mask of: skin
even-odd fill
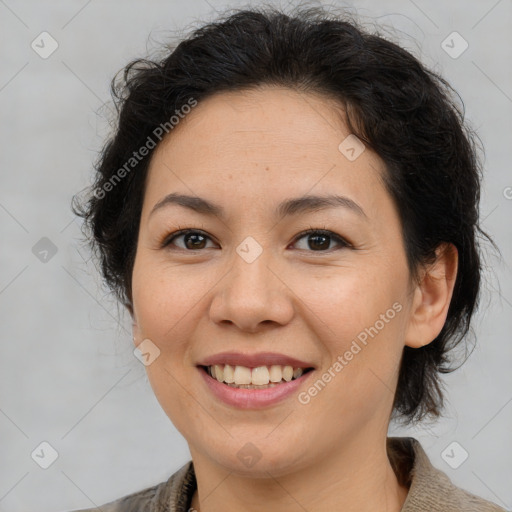
[[[381,159],[367,148],[355,161],[349,161],[337,147],[349,135],[340,106],[323,96],[267,86],[248,91],[220,93],[200,102],[156,148],[149,168],[133,274],[133,329],[135,346],[148,337],[160,350],[160,355],[146,368],[152,388],[164,411],[188,442],[199,486],[191,506],[203,512],[227,510],[343,511],[400,511],[408,490],[399,484],[386,455],[386,437],[403,346],[420,347],[434,340],[445,322],[457,269],[457,253],[453,246],[440,247],[437,262],[423,269],[418,282],[413,281],[408,271],[400,221],[394,204],[380,178],[386,170]],[[374,324],[397,302],[403,307],[308,404],[301,404],[295,394],[276,405],[257,410],[238,409],[220,402],[207,389],[196,365],[204,358],[222,351],[279,352],[311,363],[317,376],[308,379],[313,383],[346,352],[357,335]],[[311,194],[334,194],[346,195],[362,207],[366,217],[340,206],[278,219],[273,211],[283,200]],[[209,216],[172,204],[150,212],[163,197],[172,192],[199,196],[224,207],[227,217]],[[196,251],[184,235],[162,249],[161,241],[180,228],[195,228],[207,237]],[[334,238],[320,241],[320,250],[315,250],[315,237],[295,237],[308,228],[330,230],[350,243],[351,247],[340,246]],[[264,252],[249,264],[235,250],[248,235],[256,239]],[[262,457],[251,467],[246,467],[236,454],[249,441]]]

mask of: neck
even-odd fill
[[[400,485],[389,461],[386,450],[386,437],[378,442],[369,443],[366,438],[330,453],[328,458],[323,458],[301,469],[274,476],[268,471],[268,478],[251,478],[240,476],[221,467],[191,450],[198,488],[192,502],[192,511],[205,512],[215,512],[235,510],[244,510],[250,512],[261,512],[271,510],[307,510],[313,512],[342,509],[346,512],[385,510],[389,512],[399,512],[407,495],[407,488]]]

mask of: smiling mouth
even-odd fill
[[[289,365],[276,365],[252,367],[225,365],[216,365],[208,366],[200,366],[209,376],[221,383],[234,388],[251,389],[263,389],[278,386],[297,379],[314,369],[310,368],[293,367]]]

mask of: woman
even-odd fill
[[[473,138],[451,96],[448,84],[396,45],[318,9],[300,10],[292,16],[268,9],[244,10],[197,30],[159,62],[137,60],[126,67],[122,84],[113,88],[119,104],[119,124],[99,159],[93,193],[78,211],[89,225],[105,279],[131,314],[135,346],[160,405],[187,441],[193,458],[167,481],[102,506],[103,511],[281,510],[496,511],[504,509],[455,487],[443,473],[433,467],[415,439],[386,437],[392,415],[411,422],[440,415],[443,400],[438,373],[449,371],[449,350],[464,339],[476,306],[480,288],[479,219],[480,169]]]

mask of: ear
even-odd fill
[[[441,243],[436,250],[436,260],[425,269],[420,282],[415,288],[409,322],[405,337],[405,345],[415,349],[428,344],[436,338],[444,326],[452,296],[457,274],[458,264],[458,251],[452,243]]]

